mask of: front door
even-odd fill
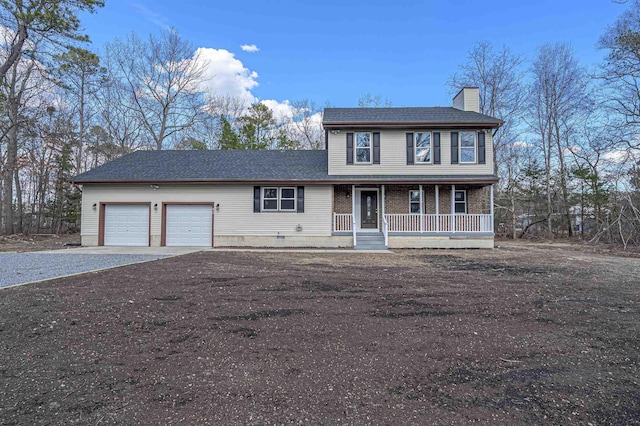
[[[377,195],[377,191],[362,191],[361,194],[360,206],[361,218],[361,229],[377,229],[378,227]]]

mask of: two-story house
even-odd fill
[[[463,88],[453,101],[453,107],[387,108],[325,108],[323,125],[326,131],[326,150],[302,151],[138,151],[75,177],[72,181],[82,187],[82,244],[87,245],[309,247],[400,248],[493,248],[493,185],[498,179],[493,173],[492,131],[501,125],[502,121],[478,113],[478,88]]]

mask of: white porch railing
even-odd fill
[[[457,215],[443,214],[438,215],[432,214],[386,214],[385,217],[389,224],[388,232],[427,232],[434,233],[447,232],[476,233],[493,232],[493,222],[491,214],[455,214]]]
[[[422,232],[437,233],[486,233],[493,232],[493,219],[491,214],[438,214],[385,214],[383,218],[383,232],[386,241],[389,232],[405,232],[418,233]],[[352,214],[342,214],[334,213],[333,232],[353,232],[355,228]]]
[[[334,213],[333,230],[335,232],[352,232],[352,214],[342,214]]]

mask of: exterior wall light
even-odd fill
[[[159,189],[159,185],[155,184],[151,184],[150,186],[154,191]]]
[[[95,203],[92,205],[92,209],[95,210],[97,209],[97,203]]]
[[[220,203],[216,204],[215,209],[217,211],[221,210],[220,209],[220,204],[218,204]]]

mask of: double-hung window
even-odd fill
[[[475,139],[476,137],[475,132],[460,132],[460,163],[476,163],[476,143]]]
[[[280,211],[295,211],[296,206],[295,205],[296,200],[295,193],[295,188],[292,187],[288,188],[280,188]]]
[[[355,137],[356,141],[355,146],[355,163],[360,164],[370,164],[372,157],[371,153],[372,147],[372,137],[371,133],[367,132],[359,132],[355,133]]]
[[[421,207],[422,203],[421,196],[421,192],[418,190],[410,190],[409,193],[409,201],[410,213],[413,214],[420,214],[421,212]]]
[[[296,211],[296,187],[264,187],[262,190],[262,211]]]
[[[431,132],[415,132],[415,163],[420,164],[428,164],[432,162]]]
[[[454,205],[456,214],[467,214],[467,194],[466,190],[456,190],[455,193]]]

